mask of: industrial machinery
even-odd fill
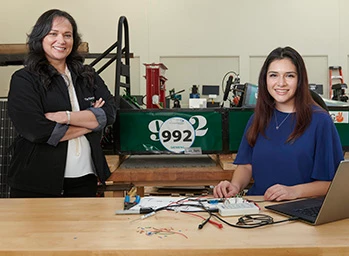
[[[150,64],[144,64],[146,67],[146,76],[145,74],[146,82],[146,105],[148,109],[159,109],[166,108],[166,103],[165,99],[166,87],[165,82],[166,84],[167,79],[164,75],[166,69],[168,68],[162,63],[156,64],[152,63]]]
[[[166,96],[166,104],[169,108],[170,106],[170,100],[174,101],[173,102],[173,108],[181,108],[180,100],[182,99],[181,94],[181,93],[185,91],[184,89],[177,92],[176,93],[175,89],[171,89],[170,91],[169,89],[169,94],[170,95]]]
[[[343,75],[342,68],[341,66],[330,66],[329,69],[330,90],[330,98],[333,100],[347,102],[348,98],[348,97],[345,92],[345,89],[347,89],[347,85],[348,84],[344,83],[344,79]]]
[[[116,140],[115,149],[118,154],[218,154],[223,154],[237,152],[247,121],[253,112],[257,98],[258,86],[248,83],[233,86],[233,90],[238,90],[239,94],[238,102],[233,96],[235,106],[227,108],[222,107],[214,108],[192,109],[163,109],[159,110],[151,109],[138,110],[130,109],[120,109],[118,114],[117,129],[115,135]],[[349,108],[349,104],[338,101],[324,99],[326,104],[338,130],[344,150],[349,148],[348,118]]]

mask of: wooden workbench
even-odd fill
[[[120,168],[120,164],[128,157],[121,157],[117,155],[107,155],[106,158],[112,174],[109,180],[119,183],[126,183],[130,182],[136,185],[170,185],[174,186],[187,185],[216,185],[216,181],[226,180],[224,179],[231,180],[233,171],[234,171],[236,166],[232,164],[233,161],[232,154],[228,155],[217,156],[213,155],[209,156],[217,163],[213,166],[203,167],[202,166],[194,167],[189,166],[175,167],[164,167],[158,168],[155,166],[151,168]]]
[[[224,156],[213,158],[216,156],[211,156],[216,162],[215,166],[204,167],[193,167],[189,166],[177,167],[163,167],[159,168],[155,167],[151,168],[123,168],[119,166],[123,160],[118,155],[106,155],[107,161],[112,173],[109,179],[111,181],[115,184],[120,184],[131,183],[140,188],[140,192],[144,186],[204,186],[215,185],[222,180],[231,180],[233,172],[235,167],[231,164],[227,163],[233,161],[230,157]],[[117,191],[116,191],[113,196],[124,196]]]
[[[122,208],[123,198],[53,198],[51,199],[0,199],[0,255],[43,256],[90,256],[94,255],[133,256],[147,255],[156,256],[177,255],[186,256],[201,255],[199,256],[241,255],[245,256],[294,255],[349,255],[349,219],[339,221],[314,227],[300,222],[290,222],[253,229],[241,229],[230,227],[224,224],[223,230],[208,223],[202,230],[197,229],[201,219],[188,214],[162,211],[151,217],[140,221],[138,215],[114,215],[115,211]],[[177,233],[151,235],[145,232],[155,228],[168,228]],[[262,211],[278,220],[286,218],[267,211]],[[230,217],[225,219],[236,224],[237,217]]]
[[[27,44],[0,44],[0,66],[17,65],[22,65],[25,58],[27,54],[28,50]],[[87,42],[82,42],[79,47],[78,50],[81,54],[88,54],[89,52],[89,47]]]

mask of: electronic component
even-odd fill
[[[257,206],[252,202],[250,202],[240,197],[232,197],[234,198],[229,198],[224,201],[225,202],[217,204],[218,211],[221,216],[235,216],[249,214],[255,214],[259,213],[259,207]]]
[[[219,95],[220,88],[219,85],[202,85],[202,95],[217,95],[215,96]]]

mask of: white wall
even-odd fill
[[[343,67],[344,81],[349,80],[349,1],[345,0],[228,0],[132,0],[125,1],[115,0],[61,0],[56,2],[44,0],[13,0],[1,5],[0,14],[0,44],[25,43],[27,34],[31,29],[39,15],[48,9],[59,8],[68,11],[76,20],[84,41],[88,42],[91,53],[101,53],[116,40],[117,23],[120,16],[126,16],[129,22],[131,51],[136,56],[131,61],[131,85],[133,94],[145,94],[144,63],[162,62],[169,68],[165,76],[168,78],[167,89],[184,90],[182,106],[187,106],[188,97],[192,85],[214,84],[221,85],[224,74],[232,70],[240,74],[241,82],[256,83],[260,66],[268,53],[276,47],[290,45],[296,49],[303,55],[308,68],[310,83],[324,84],[324,96],[328,96],[328,66],[339,65]],[[7,96],[10,75],[18,66],[0,67],[0,96]],[[101,73],[113,92],[114,85],[114,68]]]

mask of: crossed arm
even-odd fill
[[[69,121],[69,127],[64,136],[59,141],[64,141],[76,138],[91,132],[92,130],[96,128],[99,124],[95,116],[91,111],[87,110],[83,110],[81,111],[75,111],[70,113],[70,121],[66,112],[66,111],[51,112],[45,113],[45,117],[50,120],[62,124],[67,124]],[[95,108],[99,108],[103,106],[105,101],[101,98],[95,102],[93,106]]]

